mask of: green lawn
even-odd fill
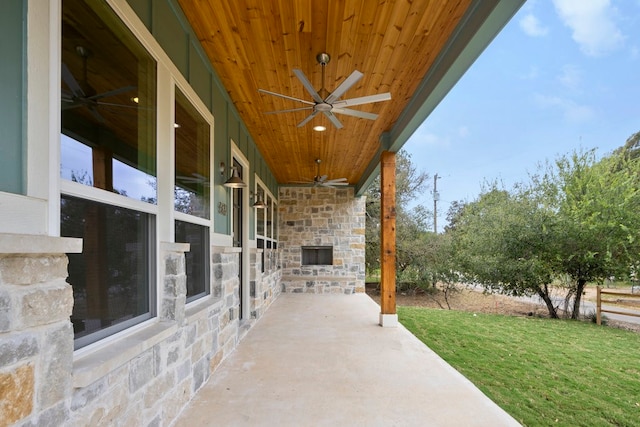
[[[581,322],[479,314],[465,312],[409,307],[397,307],[400,322],[439,355],[479,387],[483,392],[525,426],[640,426],[640,334]]]

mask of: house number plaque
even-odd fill
[[[227,215],[227,206],[225,203],[219,202],[218,205],[218,213],[225,216]]]

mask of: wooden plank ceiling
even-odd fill
[[[259,149],[280,184],[293,183],[313,178],[316,174],[316,159],[321,158],[320,175],[328,174],[329,179],[346,177],[351,185],[358,183],[368,165],[376,159],[381,134],[391,129],[446,43],[470,4],[472,0],[341,0],[180,0],[178,1]],[[376,121],[344,115],[335,114],[345,127],[337,130],[323,114],[319,114],[303,127],[296,127],[309,114],[309,110],[269,115],[264,112],[305,107],[303,103],[257,92],[261,89],[311,101],[311,97],[292,70],[301,69],[319,93],[322,85],[322,66],[317,63],[316,55],[327,52],[332,58],[325,68],[325,88],[330,93],[356,69],[364,73],[364,77],[340,98],[347,99],[389,92],[392,100],[351,107],[356,110],[380,114]],[[323,132],[314,131],[313,126],[321,124],[328,129]]]

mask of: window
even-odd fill
[[[69,254],[69,281],[73,288],[75,302],[72,315],[76,349],[152,317],[155,313],[156,205],[156,62],[105,2],[87,2],[80,0],[63,0],[62,5],[61,82],[61,189],[61,235],[83,238],[83,254]]]
[[[190,251],[185,254],[187,295],[187,302],[191,301],[206,295],[208,293],[209,273],[209,228],[199,225],[175,220],[175,238],[176,242],[190,243]]]
[[[175,199],[175,211],[206,219],[209,219],[210,179],[210,143],[209,125],[191,104],[186,97],[180,90],[176,89],[175,116]]]
[[[271,194],[266,189],[260,178],[256,174],[256,199],[265,203],[266,207],[262,208],[256,208],[256,231],[257,247],[262,250],[262,272],[274,270],[277,266],[277,236],[277,207],[276,202]]]
[[[302,265],[333,265],[333,246],[302,246]]]
[[[271,196],[267,196],[266,200],[267,208],[265,209],[266,213],[266,234],[267,238],[273,238],[273,234],[272,219],[273,215],[272,214],[273,205]]]
[[[119,207],[68,196],[62,196],[61,203],[62,236],[83,238],[83,252],[79,254],[69,254],[68,280],[73,287],[74,305],[71,319],[73,324],[77,348],[151,317],[153,313],[150,303],[153,292],[155,248],[154,235],[155,224],[153,215]]]
[[[175,163],[174,208],[176,213],[175,230],[175,242],[190,243],[190,251],[185,254],[187,285],[187,303],[208,294],[209,290],[209,221],[210,209],[210,127],[208,123],[180,90],[176,87],[175,106]]]
[[[266,208],[255,208],[256,218],[256,234],[259,236],[265,236],[265,214]],[[258,185],[258,189],[256,193],[257,195],[257,200],[264,201],[265,199],[264,194],[265,196],[264,190]]]
[[[61,165],[62,178],[148,202],[156,203],[156,167],[155,118],[156,62],[104,2],[86,2],[78,0],[63,0],[62,53],[61,118],[62,122]]]

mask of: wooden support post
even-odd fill
[[[596,321],[597,325],[601,325],[601,290],[600,286],[597,286],[597,297],[596,316]]]
[[[396,267],[396,188],[395,153],[384,151],[381,156],[381,239],[381,304],[380,326],[397,326],[396,301]]]

